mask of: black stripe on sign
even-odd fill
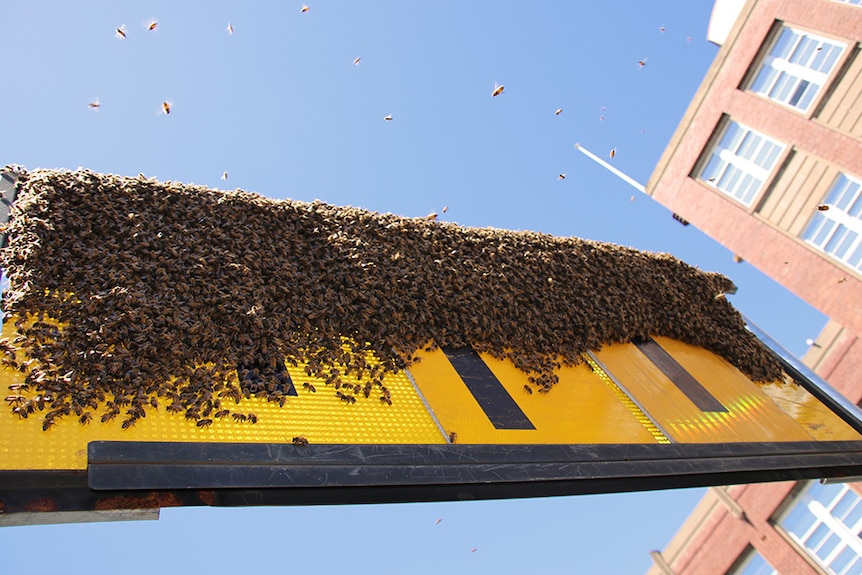
[[[512,429],[535,430],[534,426],[479,355],[472,348],[446,348],[442,350],[484,412],[496,429]]]
[[[634,342],[640,351],[649,358],[676,387],[702,411],[707,412],[727,412],[728,410],[661,346],[651,338],[646,340]]]

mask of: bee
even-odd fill
[[[82,425],[86,425],[87,424],[92,420],[92,416],[91,412],[87,411],[82,413],[79,419],[79,423]]]
[[[9,395],[5,397],[5,401],[12,405],[22,405],[26,399],[23,395],[17,394],[12,394],[14,395]]]
[[[616,153],[616,148],[614,148],[609,152],[609,156],[612,160],[615,157]]]
[[[525,384],[523,387],[524,391],[525,391],[529,394],[532,395],[533,391],[531,387],[529,385]]]
[[[292,438],[292,443],[296,445],[307,445],[310,443],[309,442],[305,437],[301,436],[297,436]]]
[[[600,118],[599,116],[600,121],[604,121],[605,117],[604,115],[600,115]]]
[[[121,40],[126,38],[125,24],[124,24],[119,27],[115,28],[115,36]]]
[[[172,103],[169,101],[163,101],[161,105],[161,109],[162,111],[165,115],[169,115],[171,113]]]
[[[477,550],[477,548],[475,547],[473,548],[471,548],[470,553],[475,553]]]
[[[566,173],[560,173],[557,180],[562,181],[566,179]]]
[[[456,443],[457,437],[457,433],[455,432],[448,432],[448,437],[449,443],[453,444]]]
[[[554,114],[555,116],[559,116],[562,112],[563,111],[562,108],[559,108],[555,110]]]
[[[134,426],[135,422],[135,421],[131,419],[123,420],[122,425],[121,424],[122,429],[127,429]]]
[[[224,418],[231,414],[229,409],[224,409],[218,411],[214,413],[214,417],[220,419]]]
[[[353,60],[353,64],[354,66],[358,65],[361,59],[361,57],[358,57]]]
[[[226,171],[224,171],[221,177],[222,180],[226,181],[228,178],[228,172]]]
[[[393,118],[391,114],[387,115],[384,118],[385,121],[392,121]]]
[[[250,423],[255,424],[259,421],[258,420],[257,416],[253,413],[248,413],[247,415],[247,419]]]
[[[647,58],[645,58],[643,59],[638,61],[638,67],[641,68],[645,67],[646,66]]]
[[[446,213],[447,212],[449,208],[448,206],[444,206],[442,210],[441,209],[442,213]]]
[[[837,283],[839,284],[843,283],[847,281],[847,277],[845,276],[840,279],[839,279]]]
[[[42,429],[44,431],[46,431],[56,423],[57,422],[53,419],[55,418],[50,418],[46,416],[47,417],[43,420]]]
[[[429,220],[435,220],[438,218],[438,214],[436,213],[430,213],[424,217],[424,219]]]
[[[715,301],[716,300],[725,299],[725,294],[723,293],[719,293],[714,296]]]
[[[437,518],[435,521],[435,525],[439,525],[442,521],[442,518]]]
[[[101,105],[98,99],[99,98],[97,98],[92,101],[88,103],[88,108],[98,111],[99,110]]]
[[[495,83],[495,85],[491,95],[492,98],[497,96],[503,93],[504,89],[504,85]]]
[[[303,4],[300,11],[301,13],[305,13],[309,11],[309,6]]]
[[[827,204],[822,204],[817,206],[817,210],[820,211],[828,211],[830,208],[831,207]]]
[[[231,417],[237,422],[242,422],[247,420],[248,419],[246,415],[244,414],[239,413],[234,413]]]
[[[635,197],[633,194],[630,198],[630,202],[634,202],[635,201]]]
[[[228,35],[233,35],[234,29],[231,23],[229,22],[226,28],[226,31]]]
[[[146,29],[149,31],[155,31],[158,25],[158,21],[154,18],[151,18],[145,25]]]
[[[211,426],[214,420],[207,418],[200,420],[196,422],[196,426],[200,428]]]
[[[312,393],[316,393],[316,389],[314,385],[308,382],[304,382],[303,384],[303,388]]]
[[[392,402],[390,398],[384,395],[385,396],[380,396],[379,400],[381,404],[386,404],[391,406]]]
[[[666,29],[664,26],[660,26],[659,29],[660,33],[664,33]]]

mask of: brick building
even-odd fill
[[[648,182],[646,193],[827,315],[829,321],[803,360],[855,404],[862,396],[862,264],[862,0],[716,0],[710,24],[710,40],[722,46]],[[654,564],[648,574],[862,574],[862,484],[829,484],[802,482],[711,488],[664,550],[651,553]]]

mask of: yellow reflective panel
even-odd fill
[[[676,443],[696,443],[791,441],[809,441],[813,439],[806,429],[781,410],[749,379],[723,359],[706,350],[667,338],[655,337],[655,341],[710,395],[719,403],[723,410],[702,410],[684,390],[685,386],[673,382],[645,355],[634,344],[618,344],[606,347],[595,355],[600,362],[632,397]]]
[[[490,385],[499,385],[514,402],[533,429],[499,429],[492,423],[493,411],[500,406],[488,403],[483,407],[465,383],[443,351],[422,352],[420,362],[411,366],[410,373],[446,432],[456,432],[456,443],[496,444],[573,443],[661,443],[663,437],[640,412],[609,380],[604,381],[584,365],[563,368],[558,372],[560,380],[548,393],[526,392],[527,376],[508,361],[498,360],[484,353],[478,356],[497,380]]]
[[[12,414],[8,405],[0,406],[0,470],[45,469],[85,469],[87,465],[87,443],[98,440],[139,441],[287,443],[300,436],[313,443],[364,444],[425,444],[446,442],[443,435],[405,373],[387,375],[386,384],[391,393],[392,405],[383,404],[374,396],[348,404],[337,399],[333,387],[305,375],[304,366],[287,367],[299,395],[289,397],[284,406],[254,398],[245,400],[235,407],[244,414],[253,413],[259,421],[255,424],[215,418],[210,426],[200,427],[180,414],[169,414],[163,408],[151,410],[131,428],[121,429],[122,415],[107,423],[99,422],[100,410],[89,425],[80,425],[76,416],[68,416],[46,431],[42,430],[43,412],[37,412],[22,420]],[[9,385],[23,381],[23,375],[14,370],[0,368],[0,385],[5,391]],[[302,387],[302,382],[311,382],[316,390],[315,394]],[[7,322],[3,332],[12,331],[11,322]]]
[[[771,382],[759,384],[762,391],[774,401],[777,406],[807,429],[810,434],[818,440],[824,441],[839,440],[861,440],[862,436],[801,386],[794,383]]]

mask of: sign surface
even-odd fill
[[[8,390],[0,417],[0,524],[27,513],[150,510],[166,506],[352,503],[539,496],[669,488],[760,481],[862,475],[862,426],[857,411],[749,329],[723,296],[734,286],[726,277],[705,273],[664,254],[650,254],[614,245],[526,232],[463,228],[454,224],[216,190],[78,171],[39,170],[0,178],[3,205],[12,205],[0,258],[9,278],[0,350],[0,383]]]

